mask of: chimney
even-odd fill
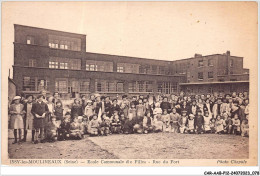
[[[196,58],[201,57],[202,57],[202,54],[199,54],[195,53],[194,57]]]
[[[230,52],[229,50],[225,53],[229,56],[230,56]]]

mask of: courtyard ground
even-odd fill
[[[12,144],[13,139],[9,139],[9,157],[13,159],[90,159],[168,159],[240,159],[249,157],[249,140],[240,136],[228,135],[206,134],[197,135],[185,134],[159,133],[152,133],[150,134],[138,134],[122,135],[124,134],[96,137],[87,137],[81,140],[76,140],[60,141],[53,143],[40,143],[36,145],[29,142],[27,142],[20,144]]]

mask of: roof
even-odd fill
[[[249,83],[249,81],[225,81],[223,82],[201,82],[187,83],[179,83],[179,85],[197,85],[212,84],[223,84],[238,83]]]
[[[86,34],[82,34],[69,32],[57,30],[50,29],[37,27],[27,26],[26,25],[14,24],[14,27],[17,27],[15,26],[20,27],[31,28],[35,29],[44,30],[56,32],[70,34],[81,36],[86,36]]]

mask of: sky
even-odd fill
[[[257,2],[2,2],[2,62],[5,68],[12,68],[13,60],[14,24],[18,24],[50,29],[83,34],[87,34],[86,43],[86,51],[89,52],[157,59],[162,60],[175,60],[193,57],[195,53],[204,55],[217,54],[222,54],[229,50],[231,55],[244,57],[244,68],[250,68],[250,60],[256,59],[258,55],[257,36],[258,29],[257,16]]]

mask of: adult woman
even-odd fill
[[[20,143],[21,141],[22,129],[24,128],[23,117],[24,113],[25,113],[23,109],[24,109],[24,104],[23,106],[20,102],[21,98],[20,96],[15,96],[13,99],[13,104],[11,104],[9,111],[10,115],[11,113],[10,125],[10,129],[12,129],[14,130],[14,134],[15,140],[13,143],[14,144],[18,142]],[[19,133],[19,141],[17,141],[17,129]]]
[[[34,117],[32,113],[31,113],[33,102],[33,97],[32,95],[28,95],[27,98],[27,103],[25,103],[24,108],[24,109],[26,113],[24,119],[24,137],[23,141],[26,142],[27,135],[27,131],[30,130],[32,131],[32,142],[34,142],[35,130],[33,123]]]

